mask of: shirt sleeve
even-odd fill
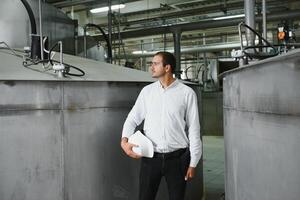
[[[144,88],[140,93],[135,103],[135,104],[129,113],[127,117],[123,126],[122,134],[122,138],[125,137],[129,138],[134,132],[137,126],[144,120],[146,111],[145,106],[145,101],[144,92]]]
[[[199,114],[197,98],[196,94],[193,90],[188,96],[188,102],[186,116],[186,121],[188,129],[188,135],[190,146],[189,146],[191,157],[190,163],[190,167],[196,167],[201,157],[202,153],[202,143],[200,137],[200,131]]]

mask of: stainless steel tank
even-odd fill
[[[122,151],[120,147],[121,130],[126,117],[136,99],[138,94],[143,86],[153,81],[148,73],[140,71],[85,59],[73,56],[65,55],[65,62],[80,68],[86,72],[86,77],[79,77],[57,78],[57,75],[50,71],[43,72],[43,67],[39,65],[33,66],[29,69],[22,66],[22,59],[9,54],[7,50],[0,50],[0,139],[0,200],[115,200],[120,199],[137,200],[138,190],[139,162],[128,158]],[[187,200],[201,199],[203,185],[202,162],[199,163],[197,177],[193,180],[192,185],[188,187]],[[166,186],[162,183],[162,187],[158,196],[159,200],[167,199]],[[198,85],[191,85],[200,96]]]
[[[0,42],[3,41],[13,48],[22,48],[25,46],[30,46],[30,38],[31,28],[28,14],[24,6],[20,0],[1,0],[0,13]],[[43,35],[49,37],[50,47],[60,40],[63,41],[64,47],[64,52],[70,54],[75,54],[75,28],[74,21],[68,17],[63,12],[52,6],[43,2],[42,7],[42,21]],[[33,11],[36,21],[37,26],[37,30],[39,30],[38,0],[27,0],[31,7]]]
[[[225,191],[227,200],[280,200],[284,199],[295,200],[300,200],[300,155],[299,157],[300,148],[300,50],[295,50],[289,53],[272,58],[226,73],[224,77],[224,130],[225,152]]]

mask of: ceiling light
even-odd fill
[[[244,14],[238,14],[240,15],[235,15],[225,16],[213,18],[213,20],[220,20],[227,19],[238,18],[243,17],[246,15]]]
[[[91,13],[95,13],[106,12],[110,9],[109,8],[107,5],[106,7],[102,7],[93,9],[90,10]],[[116,5],[112,5],[111,7],[111,10],[116,10],[121,9],[125,7],[125,4],[120,4]]]
[[[141,51],[133,51],[132,54],[143,54],[148,52],[145,50]]]

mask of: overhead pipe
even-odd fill
[[[200,22],[196,22],[183,24],[179,24],[167,26],[152,27],[152,28],[129,31],[121,32],[121,36],[123,39],[141,37],[147,36],[156,35],[167,33],[171,33],[176,29],[180,29],[182,32],[187,31],[198,30],[202,29],[215,28],[231,26],[236,26],[242,21],[243,17],[239,17],[241,18],[230,19],[218,20],[211,20]],[[295,11],[290,11],[273,14],[268,15],[268,21],[274,21],[284,19],[300,19],[300,10],[293,10]],[[256,23],[257,22],[262,21],[262,17],[259,16],[255,18]]]
[[[67,7],[80,5],[85,4],[92,3],[96,1],[94,0],[73,0],[71,1],[59,1],[56,3],[52,3],[52,5],[58,8],[62,8]]]
[[[89,23],[84,26],[84,54],[86,58],[87,56],[87,46],[86,35],[86,31],[88,27],[94,27],[98,29],[102,34],[105,40],[107,45],[107,50],[108,48],[107,52],[108,56],[107,60],[110,64],[110,62],[112,59],[112,49],[111,44],[108,37],[107,36],[103,29],[99,26],[98,25]]]
[[[219,4],[215,4],[211,6],[205,6],[197,8],[190,9],[167,13],[159,15],[159,17],[155,16],[156,17],[151,17],[144,19],[135,20],[124,22],[124,25],[132,25],[145,23],[162,21],[162,22],[167,19],[171,19],[174,18],[191,16],[196,14],[199,15],[199,13],[204,14],[210,11],[216,11],[216,12],[220,10],[220,6]],[[231,3],[227,3],[228,7],[229,5],[231,9],[238,9],[242,7],[243,6],[243,2],[233,2]],[[126,13],[124,13],[125,18],[126,17]]]
[[[183,53],[192,53],[196,52],[201,53],[208,52],[212,52],[224,50],[229,50],[241,47],[239,42],[235,42],[233,43],[218,44],[208,45],[204,45],[186,48],[181,48],[180,51],[181,55]],[[139,54],[135,54],[127,55],[128,57],[133,58],[147,57],[151,57],[157,53],[158,51],[162,51],[164,49],[160,49],[156,50],[145,52]],[[164,50],[167,51],[171,53],[174,53],[174,49],[170,48]]]

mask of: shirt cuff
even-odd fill
[[[196,161],[192,159],[191,158],[190,165],[188,166],[196,168],[195,167],[197,166],[198,162],[199,161]]]
[[[129,127],[124,127],[122,133],[122,138],[125,137],[129,138],[134,132],[135,128],[131,127],[133,128]]]

